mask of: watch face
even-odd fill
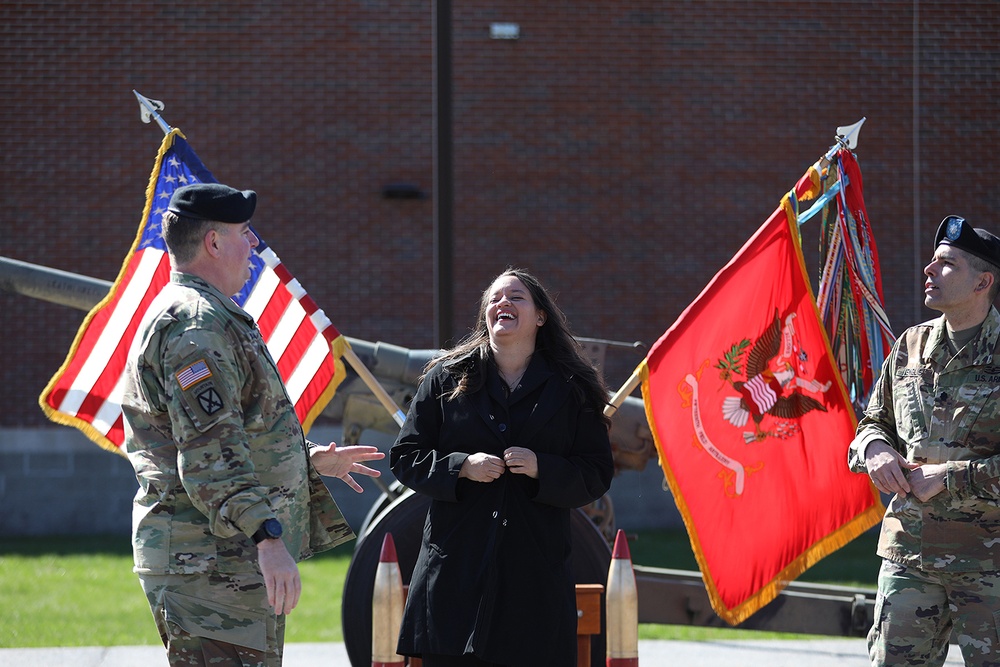
[[[260,544],[263,540],[280,538],[283,532],[280,522],[276,519],[271,518],[263,521],[251,538],[255,544]]]
[[[281,536],[283,531],[282,527],[279,521],[275,519],[268,519],[263,522],[263,527],[268,536],[272,538],[277,538]]]

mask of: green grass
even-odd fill
[[[60,646],[99,646],[159,644],[146,600],[132,567],[130,545],[128,536],[4,538],[0,547],[0,648]],[[342,642],[340,615],[343,584],[354,546],[352,542],[300,564],[303,592],[299,605],[289,618],[286,636],[287,642]]]
[[[3,538],[0,550],[0,648],[25,647],[159,644],[145,599],[133,568],[128,536],[74,537]],[[341,615],[342,588],[354,546],[352,542],[300,564],[304,592],[298,606],[288,619],[286,642],[342,642]],[[803,581],[874,587],[879,561],[874,554],[875,534],[866,534],[820,562],[799,579]],[[682,531],[649,531],[630,536],[630,550],[634,564],[677,569],[697,569],[686,534]],[[798,635],[743,630],[642,624],[640,628],[640,639],[714,640],[736,638],[786,638]]]
[[[130,571],[131,561],[128,538],[5,538],[0,546],[0,626],[0,647],[24,647],[141,644],[158,642],[144,597],[136,578]]]

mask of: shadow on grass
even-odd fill
[[[96,535],[28,536],[6,537],[0,542],[0,555],[33,556],[101,555],[131,555],[130,535],[122,535]]]

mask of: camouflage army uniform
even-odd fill
[[[244,664],[280,665],[284,617],[277,618],[267,601],[252,535],[266,518],[278,518],[284,529],[282,539],[293,558],[300,560],[352,538],[353,534],[309,459],[306,439],[275,365],[252,318],[227,297],[198,277],[174,272],[136,336],[138,349],[131,351],[124,390],[125,448],[140,483],[133,510],[133,547],[135,564],[172,664],[183,664],[184,641],[198,643],[199,636],[252,649],[256,657]]]
[[[1000,641],[996,624],[1000,612],[1000,396],[1000,313],[992,307],[977,336],[952,358],[947,342],[944,317],[908,329],[900,338],[887,358],[848,455],[852,471],[866,472],[863,453],[870,442],[881,438],[913,463],[947,463],[946,491],[923,503],[910,494],[892,497],[882,524],[877,553],[883,558],[873,627],[868,639],[873,664],[939,665],[945,658],[952,622],[967,665],[1000,665]]]

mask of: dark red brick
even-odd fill
[[[460,335],[471,325],[480,289],[509,263],[530,268],[554,289],[579,335],[653,343],[769,214],[808,166],[832,144],[835,128],[867,116],[858,153],[881,254],[888,309],[896,330],[932,315],[921,306],[920,273],[936,222],[953,211],[999,231],[993,161],[999,141],[1000,7],[996,2],[686,2],[470,2],[454,3],[454,331]],[[374,0],[303,5],[253,2],[7,2],[0,12],[0,255],[112,280],[133,238],[161,131],[140,123],[132,89],[165,102],[164,118],[181,129],[217,179],[261,193],[257,227],[345,335],[413,347],[434,347],[433,201],[382,199],[382,186],[403,181],[433,193],[432,2]],[[43,424],[36,397],[67,351],[84,313],[0,292],[5,328],[0,346],[2,426]],[[618,386],[641,358],[636,352],[611,351],[606,369],[610,385]],[[494,21],[519,23],[519,41],[490,40],[489,25]],[[806,258],[815,272],[817,224],[804,227]]]

